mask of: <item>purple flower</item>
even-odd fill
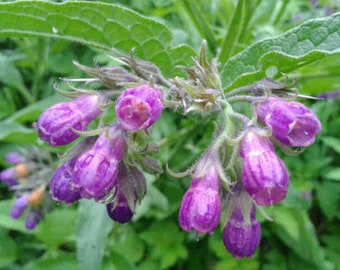
[[[315,135],[321,131],[321,124],[314,113],[304,105],[298,102],[288,102],[276,97],[269,97],[266,102],[261,102],[256,105],[256,111],[259,119],[263,124],[272,128],[273,135],[281,142],[289,146],[310,146],[315,140]]]
[[[81,198],[79,190],[72,188],[71,185],[72,178],[74,166],[77,159],[73,158],[65,163],[55,171],[50,183],[50,192],[53,199],[60,202],[73,203]]]
[[[82,197],[90,199],[91,198],[98,200],[109,194],[117,183],[118,167],[119,162],[123,157],[125,150],[125,142],[120,124],[116,124],[107,131],[102,134],[97,140],[93,147],[79,156],[74,168],[74,172],[71,185],[75,188],[79,190]]]
[[[250,257],[254,254],[260,243],[261,235],[261,227],[255,215],[255,207],[248,199],[248,206],[250,202],[250,209],[249,213],[242,213],[241,207],[242,203],[241,200],[241,196],[236,192],[231,196],[234,201],[234,208],[230,217],[226,225],[223,230],[223,242],[228,252],[230,252],[233,256],[237,258]],[[244,214],[250,214],[245,220]]]
[[[242,181],[245,189],[258,205],[271,205],[279,202],[285,198],[289,183],[289,176],[285,165],[281,159],[275,154],[273,147],[270,141],[267,137],[259,136],[256,132],[249,130],[245,135],[241,143],[240,150],[240,155],[244,160],[242,175]]]
[[[117,103],[115,109],[117,117],[119,118],[124,129],[131,130],[138,130],[145,129],[149,127],[158,120],[162,112],[163,107],[162,100],[162,92],[147,85],[143,85],[137,88],[129,88],[118,98]]]
[[[198,234],[212,233],[219,223],[221,212],[221,203],[219,194],[220,182],[217,172],[213,165],[209,166],[204,165],[206,159],[202,159],[198,164],[190,187],[183,196],[179,214],[179,224],[183,230],[188,231],[195,230]],[[206,167],[206,172],[200,176],[202,167]]]
[[[115,202],[112,202],[106,205],[107,211],[108,214],[111,219],[120,223],[123,224],[130,221],[134,214],[130,207],[126,197],[122,191],[118,188],[117,200],[119,201]]]
[[[14,167],[13,167],[3,170],[0,174],[0,180],[5,183],[11,186],[18,184],[18,179],[16,171]]]
[[[69,102],[58,103],[51,107],[41,114],[37,122],[37,128],[39,136],[41,139],[47,142],[52,146],[59,146],[69,144],[80,136],[71,129],[82,131],[86,129],[89,123],[93,120],[101,113],[100,104],[100,95],[82,95]]]
[[[17,198],[16,199],[10,211],[10,214],[11,218],[16,219],[20,218],[23,214],[29,203],[29,200],[30,194],[25,194]]]
[[[12,165],[15,165],[19,163],[24,162],[24,157],[22,156],[18,153],[14,152],[11,152],[6,155],[6,162]]]
[[[28,212],[28,213],[25,220],[25,228],[28,230],[34,230],[37,225],[40,221],[42,217],[42,213],[39,210],[33,209]]]

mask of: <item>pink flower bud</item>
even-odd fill
[[[100,102],[100,95],[82,95],[69,102],[58,103],[51,107],[41,114],[37,122],[37,128],[39,136],[42,140],[47,142],[52,146],[59,146],[69,144],[80,136],[71,129],[82,131],[86,129],[89,123],[93,120],[101,113],[101,109],[99,108]]]
[[[267,101],[258,103],[256,106],[256,111],[259,119],[263,124],[272,128],[273,135],[281,142],[289,146],[300,146],[302,147],[311,145],[315,140],[315,135],[321,131],[321,124],[316,115],[302,103],[296,102],[288,102],[276,97],[269,97]]]
[[[117,103],[115,109],[117,117],[119,118],[124,129],[131,130],[137,130],[146,129],[156,122],[160,116],[162,112],[163,107],[162,100],[162,92],[147,85],[143,85],[137,88],[129,88],[118,98]]]
[[[258,205],[271,205],[285,199],[289,183],[289,177],[288,172],[284,163],[275,153],[272,145],[270,141],[267,137],[259,136],[256,132],[249,130],[245,135],[241,143],[240,150],[240,155],[244,160],[242,176],[243,185],[245,189]]]

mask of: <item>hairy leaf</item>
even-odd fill
[[[89,200],[82,200],[79,207],[79,213],[77,225],[78,230],[77,235],[77,256],[79,263],[81,269],[101,269],[102,259],[104,254],[106,241],[107,236],[113,226],[113,221],[108,217],[105,206],[103,204],[99,204]]]
[[[340,13],[337,13],[330,17],[319,19],[312,19],[293,29],[288,31],[282,35],[277,37],[260,41],[252,45],[228,60],[224,66],[222,72],[222,79],[223,85],[226,89],[230,89],[252,83],[267,76],[271,76],[275,78],[282,76],[282,73],[288,73],[302,66],[323,58],[329,55],[335,54],[340,52]]]
[[[163,25],[155,21],[142,16],[126,8],[119,6],[109,4],[90,2],[76,2],[54,3],[38,1],[21,1],[12,3],[4,3],[0,4],[0,36],[37,36],[55,38],[77,42],[102,49],[109,50],[113,47],[121,51],[128,53],[135,47],[137,57],[154,62],[163,71],[165,75],[170,75],[177,72],[174,66],[191,62],[191,57],[195,54],[191,48],[185,45],[171,49],[172,36],[171,32]]]

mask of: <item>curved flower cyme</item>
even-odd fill
[[[275,153],[272,145],[270,141],[267,137],[260,136],[256,132],[249,130],[245,135],[240,146],[240,155],[244,160],[242,175],[243,186],[250,196],[255,200],[257,204],[262,206],[275,204],[279,202],[285,198],[288,190],[289,182],[289,177],[287,169],[283,162]]]
[[[226,225],[223,230],[223,242],[228,252],[230,252],[235,258],[251,257],[253,256],[260,243],[261,235],[261,227],[255,215],[255,207],[252,203],[250,210],[250,215],[249,222],[247,222],[241,209],[241,204],[239,198],[234,198],[236,201],[235,206],[229,219]]]
[[[221,203],[219,194],[220,184],[220,180],[214,166],[210,166],[204,175],[200,176],[199,178],[195,178],[195,173],[190,187],[186,192],[182,200],[182,201],[179,213],[179,224],[183,230],[188,231],[195,230],[197,233],[202,234],[208,233],[212,234],[219,223],[221,214]],[[200,163],[198,163],[196,171],[201,168]]]
[[[321,130],[321,124],[316,115],[311,110],[301,103],[293,101],[292,103],[275,97],[269,97],[265,102],[261,102],[256,105],[256,112],[260,121],[264,124],[272,128],[273,135],[282,143],[289,146],[302,147],[309,146],[315,141],[315,137]]]
[[[48,142],[50,146],[60,146],[68,144],[80,136],[71,129],[82,131],[86,129],[89,123],[97,117],[102,111],[99,106],[100,104],[100,95],[82,95],[69,102],[61,102],[49,108],[40,115],[36,125],[39,136],[42,140]]]
[[[116,184],[117,183],[118,167],[119,162],[123,157],[125,150],[125,142],[120,125],[116,124],[107,131],[102,134],[97,140],[93,147],[89,150],[80,155],[75,165],[71,184],[74,188],[79,189],[81,196],[85,198],[94,198],[98,200],[110,193]]]
[[[162,92],[147,85],[143,85],[137,88],[129,88],[117,99],[117,103],[115,109],[116,114],[120,121],[124,129],[131,130],[139,130],[146,129],[156,122],[160,116],[162,112],[163,107],[162,98]]]
[[[65,163],[60,167],[56,170],[50,182],[50,193],[53,199],[59,202],[64,202],[70,204],[80,199],[81,197],[78,189],[71,188],[71,184],[73,172],[75,161],[76,163],[76,158],[73,158]]]

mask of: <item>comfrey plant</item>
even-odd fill
[[[222,89],[218,65],[215,59],[208,63],[206,55],[206,43],[203,42],[200,54],[193,67],[181,67],[188,77],[164,78],[159,69],[151,63],[135,59],[133,55],[126,56],[114,51],[115,59],[122,63],[122,67],[88,67],[75,63],[77,67],[93,77],[82,79],[63,79],[72,91],[68,92],[57,91],[73,100],[54,105],[40,116],[36,124],[39,137],[53,147],[72,144],[71,148],[62,157],[60,166],[51,177],[50,186],[51,197],[58,202],[72,203],[80,199],[93,199],[97,202],[105,205],[109,217],[115,221],[125,223],[132,219],[138,204],[146,194],[146,183],[143,172],[158,174],[162,172],[161,164],[151,156],[159,151],[159,146],[151,140],[152,124],[159,121],[164,107],[188,116],[199,114],[215,122],[215,130],[207,149],[190,169],[182,173],[176,173],[167,168],[168,173],[176,177],[192,175],[191,185],[184,195],[179,212],[179,225],[183,230],[196,232],[198,236],[207,233],[212,234],[223,220],[223,242],[228,252],[237,258],[252,257],[260,243],[261,228],[256,216],[256,209],[278,203],[285,199],[289,186],[289,174],[284,163],[275,152],[276,146],[288,154],[295,154],[314,142],[315,137],[320,131],[321,125],[315,114],[305,106],[295,100],[299,95],[296,89],[268,78],[251,85],[226,92]],[[28,204],[27,194],[22,194],[15,203],[14,216],[19,216]],[[84,82],[86,86],[96,83],[104,86],[103,90],[88,90],[76,88],[73,83]],[[16,180],[7,175],[4,180],[11,185]],[[111,106],[115,107],[112,114]]]

